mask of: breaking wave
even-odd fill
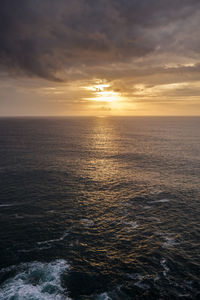
[[[69,299],[66,291],[62,286],[62,275],[69,270],[69,266],[65,260],[58,260],[48,263],[35,262],[29,263],[25,263],[2,270],[4,272],[12,272],[12,274],[14,270],[15,275],[5,281],[0,291],[0,299],[3,300],[63,300]]]

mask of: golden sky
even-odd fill
[[[0,11],[0,116],[85,116],[90,115],[105,116],[126,115],[130,116],[151,115],[200,115],[200,56],[199,52],[200,44],[200,1],[192,0],[167,0],[163,1],[153,0],[99,0],[95,1],[85,0],[62,0],[54,2],[50,0],[36,1],[20,0],[20,7],[17,0],[9,1],[2,0]]]

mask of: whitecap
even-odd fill
[[[164,198],[165,199],[161,199],[147,202],[150,204],[159,203],[166,203],[170,201],[170,199]]]
[[[14,215],[16,219],[21,219],[25,218],[21,215],[16,214]]]
[[[167,236],[165,237],[165,241],[162,246],[165,248],[175,247],[173,246],[177,245],[177,242],[176,241],[173,237]]]
[[[160,280],[160,276],[158,274],[153,278],[154,282],[155,282]]]
[[[160,262],[162,267],[163,267],[163,274],[166,278],[167,276],[167,274],[170,270],[168,266],[167,265],[166,259],[164,258],[162,258]]]
[[[138,273],[128,273],[125,275],[129,278],[135,280],[133,281],[137,281],[134,284],[134,285],[140,288],[145,290],[150,288],[150,286],[146,283],[143,281],[150,278],[151,280],[152,276],[150,275],[142,275]],[[154,280],[155,281],[159,280],[159,276],[158,275],[152,279]]]
[[[151,209],[152,207],[148,205],[144,206],[140,206],[144,209]]]
[[[110,297],[106,292],[104,293],[103,293],[97,296],[96,300],[112,300],[112,298],[110,298]]]
[[[91,220],[84,218],[86,219],[82,219],[79,221],[83,224],[82,225],[89,227],[92,227],[94,224],[95,223]]]
[[[188,299],[192,299],[192,295],[188,293],[187,294],[183,294],[179,293],[178,296],[179,297],[185,299],[183,298]]]
[[[144,290],[148,289],[151,287],[147,284],[142,282],[143,281],[139,281],[134,284],[134,285]]]
[[[128,207],[132,207],[133,205],[134,204],[127,202],[125,202],[124,201],[123,206]]]
[[[157,200],[154,202],[159,203],[163,203],[170,202],[170,199],[165,198],[163,199]]]
[[[130,230],[135,229],[139,227],[138,223],[134,221],[128,221],[123,223],[130,226],[129,229]]]
[[[154,221],[158,223],[161,223],[161,219],[157,217],[149,217],[148,219],[152,221]]]
[[[157,190],[159,191],[155,192],[156,195],[159,195],[165,193],[161,190]]]
[[[8,207],[19,206],[24,204],[24,202],[18,203],[14,202],[12,203],[6,203],[0,204],[0,207]]]
[[[130,273],[132,274],[128,273],[127,272],[126,276],[131,279],[138,280],[142,280],[143,278],[143,276],[138,273]]]
[[[60,238],[53,239],[39,242],[37,242],[38,245],[42,245],[49,244],[56,242],[63,241],[69,234],[69,232],[65,232]]]
[[[173,247],[178,244],[177,243],[177,242],[173,234],[172,233],[164,232],[156,232],[156,234],[162,237],[164,241],[163,240],[162,247],[164,248],[168,248]]]
[[[47,246],[40,247],[36,247],[29,249],[22,249],[18,250],[19,254],[20,252],[23,253],[28,253],[36,251],[41,251],[46,250],[51,248],[51,245],[47,245]]]
[[[71,299],[66,296],[66,292],[62,286],[61,282],[61,278],[62,274],[69,270],[69,266],[65,260],[58,260],[48,263],[35,262],[23,264],[21,264],[18,266],[12,267],[12,269],[16,269],[17,274],[11,278],[5,281],[0,291],[0,300],[9,300],[13,299],[18,300],[64,300]]]

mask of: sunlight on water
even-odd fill
[[[199,118],[74,118],[62,119],[27,119],[0,120],[1,145],[0,143],[1,174],[0,189],[3,196],[0,201],[1,249],[0,263],[2,268],[0,275],[1,288],[0,299],[5,300],[18,299],[22,300],[43,299],[102,299],[161,299],[195,299],[199,294],[199,251],[198,242],[199,215],[198,200],[200,196],[199,183],[200,169]]]

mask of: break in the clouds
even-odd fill
[[[60,84],[72,82],[92,82],[97,79],[110,82],[108,90],[116,91],[129,98],[151,97],[151,93],[166,90],[158,86],[189,82],[198,82],[200,73],[199,56],[200,42],[200,0],[72,0],[1,0],[0,5],[0,71],[2,80],[13,78],[21,78],[44,79],[50,82]],[[190,93],[192,86],[186,88],[187,84],[183,86],[187,97]],[[199,89],[195,86],[195,92],[191,92],[191,95],[197,97]],[[90,95],[82,95],[83,89],[80,95],[83,101]],[[181,95],[179,86],[177,95]]]

